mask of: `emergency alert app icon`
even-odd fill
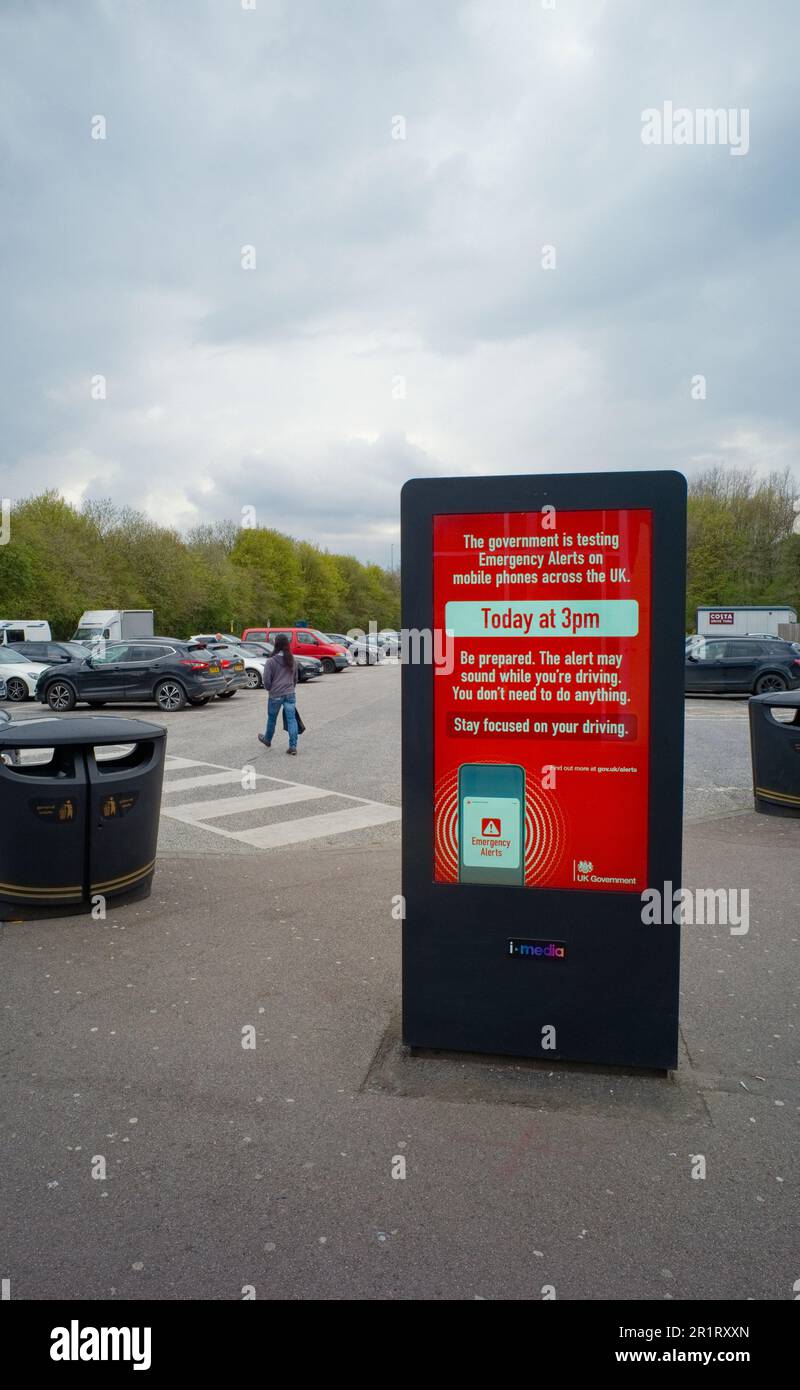
[[[520,800],[511,798],[469,798],[464,798],[462,826],[463,842],[461,850],[462,862],[468,866],[484,868],[517,869],[521,863],[520,826]]]

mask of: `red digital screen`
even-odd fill
[[[435,881],[639,893],[647,886],[652,514],[647,509],[558,511],[546,506],[542,511],[440,515],[433,518],[434,628],[453,634],[439,649],[447,654],[434,668]]]

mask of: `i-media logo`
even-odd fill
[[[508,940],[508,954],[515,957],[530,959],[544,959],[552,961],[564,961],[567,955],[566,943],[562,941],[553,941],[512,938]]]

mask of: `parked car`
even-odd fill
[[[193,636],[188,640],[206,643],[213,642],[223,643],[232,646],[237,646],[244,645],[243,639],[234,634],[227,632],[216,632],[218,633],[197,634]]]
[[[33,697],[36,691],[38,679],[46,667],[44,663],[33,661],[17,650],[18,643],[13,645],[0,647],[0,676],[6,683],[6,698],[15,702],[21,702]]]
[[[687,644],[685,656],[685,689],[687,693],[739,693],[758,694],[800,688],[800,652],[795,644],[769,638],[734,638],[695,638],[691,646]]]
[[[85,657],[89,648],[81,642],[69,641],[36,641],[22,642],[15,644],[15,649],[31,660],[49,665]]]
[[[377,664],[384,658],[385,650],[375,634],[366,634],[363,638],[352,641],[350,649],[353,660],[358,665],[370,665]]]
[[[227,689],[217,657],[191,644],[165,639],[151,639],[135,643],[107,642],[103,654],[87,655],[42,670],[35,687],[36,698],[56,711],[72,710],[79,701],[95,707],[110,703],[153,700],[164,713],[180,710],[188,703],[199,706]]]
[[[192,650],[208,652],[219,665],[225,688],[218,694],[218,698],[228,698],[236,693],[238,689],[245,688],[250,684],[241,651],[241,644],[232,647],[221,641],[212,640],[208,641],[202,638],[184,640],[180,639],[157,637],[154,642],[186,645]]]
[[[310,656],[319,660],[325,673],[340,672],[353,663],[350,655],[341,644],[331,642],[326,635],[316,629],[310,628],[281,626],[266,628],[246,628],[242,635],[243,642],[250,640],[273,643],[279,633],[284,633],[289,639],[291,650],[297,656]]]
[[[378,639],[384,645],[387,655],[392,657],[396,657],[400,655],[402,646],[401,637],[396,631],[389,629],[385,629],[378,633]]]
[[[266,658],[259,662],[252,656],[248,662],[241,643],[230,644],[225,640],[194,638],[191,645],[212,653],[219,662],[222,674],[226,682],[226,689],[220,693],[219,698],[231,698],[239,688],[259,688]]]
[[[398,635],[389,628],[378,632],[365,633],[361,638],[345,637],[348,647],[357,664],[375,664],[379,661],[399,655],[401,643]],[[338,640],[337,634],[329,634],[332,640]]]
[[[304,683],[309,680],[319,677],[323,674],[321,662],[315,658],[304,656],[294,656],[298,669],[298,683]],[[274,654],[274,646],[270,643],[254,643],[242,644],[245,651],[268,658]]]
[[[787,641],[772,633],[752,633],[747,635],[747,640],[754,639],[761,641],[778,642]],[[695,645],[699,643],[703,643],[709,640],[707,635],[696,634],[686,635],[686,646]],[[796,648],[800,651],[800,643],[796,642],[792,642],[789,644]],[[738,640],[734,638],[729,640]],[[724,640],[720,638],[716,640]]]

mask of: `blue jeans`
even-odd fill
[[[289,738],[289,748],[297,748],[298,734],[296,715],[296,696],[292,694],[284,697],[268,696],[268,714],[265,735],[267,743],[272,743],[278,716],[282,708],[285,709]]]

